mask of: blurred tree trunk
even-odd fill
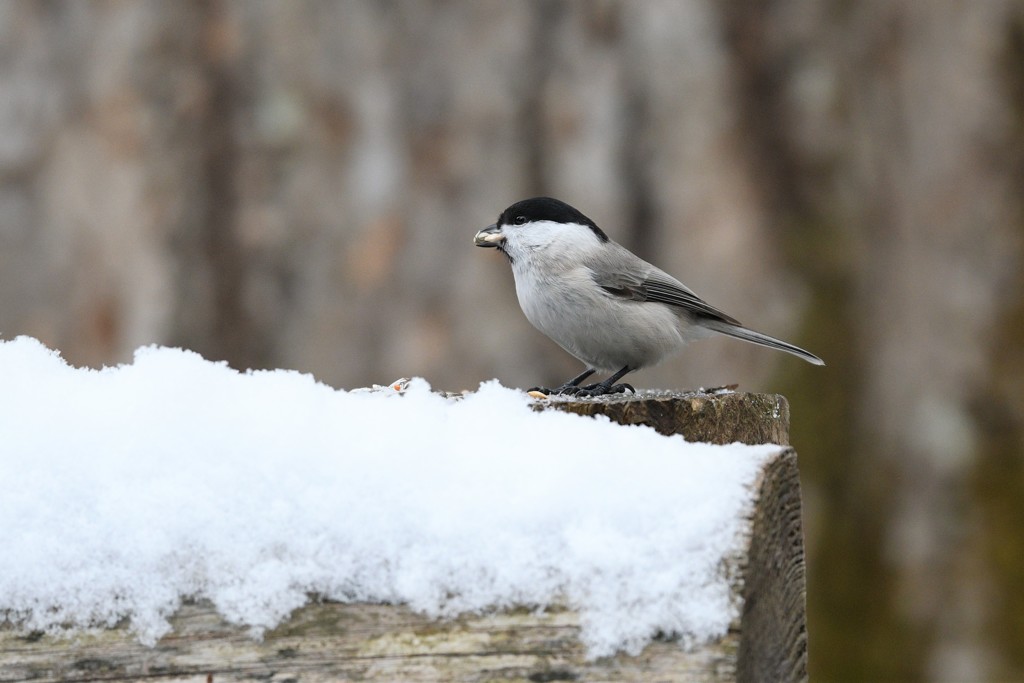
[[[805,474],[821,491],[811,495],[810,647],[813,675],[826,680],[981,680],[1010,678],[1024,670],[1021,602],[999,596],[1022,594],[1024,515],[1007,502],[1021,499],[1022,422],[1021,389],[1020,274],[1024,265],[1020,168],[1024,158],[1020,128],[1024,107],[1006,94],[1021,91],[1024,61],[1020,48],[1021,4],[897,3],[883,0],[852,5],[735,1],[727,11],[727,44],[732,48],[749,155],[768,214],[816,293],[808,321],[821,341],[812,345],[837,368],[844,399],[817,404],[817,419],[795,413],[794,440],[820,444],[810,450],[844,456],[806,464]],[[804,371],[788,379],[794,404],[822,395],[818,379]],[[1015,376],[999,376],[1008,354],[1016,359]]]
[[[808,504],[810,674],[823,680],[1008,678],[1024,669],[1024,360],[1024,5],[1017,1],[779,0],[452,2],[430,1],[111,3],[22,1],[0,2],[0,335],[33,334],[81,365],[127,361],[139,344],[173,342],[243,367],[291,366],[345,388],[420,374],[442,388],[464,388],[493,377],[516,386],[561,382],[579,365],[529,326],[518,309],[506,262],[470,245],[470,236],[510,203],[537,192],[563,197],[596,220],[611,236],[671,271],[713,303],[754,327],[805,345],[829,362],[824,370],[728,340],[702,342],[663,366],[636,374],[637,386],[694,387],[738,382],[747,390],[781,391],[789,396]]]

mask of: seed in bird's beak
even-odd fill
[[[482,247],[496,247],[504,241],[505,236],[495,223],[486,228],[477,232],[474,238],[474,245]]]

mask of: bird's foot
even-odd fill
[[[608,385],[599,383],[583,386],[566,384],[554,389],[543,387],[533,387],[526,392],[531,394],[535,392],[547,396],[557,395],[587,398],[624,393],[628,390],[629,392],[636,393],[635,387],[627,383]]]
[[[579,391],[584,391],[583,387],[578,386],[567,382],[559,387],[552,389],[544,387],[534,387],[528,390],[527,393],[538,392],[549,396],[552,395],[577,395]]]
[[[628,390],[632,393],[636,393],[635,389],[632,385],[625,383],[610,385],[602,383],[598,383],[581,387],[576,387],[577,391],[572,394],[579,397],[594,397],[624,393]]]
[[[566,382],[554,389],[549,389],[545,387],[532,387],[527,393],[536,397],[545,397],[553,395],[558,395],[580,397],[593,397],[623,393],[627,390],[635,394],[636,392],[633,386],[626,383],[614,384],[615,380],[620,378],[630,370],[627,366],[614,375],[606,379],[602,382],[588,385],[580,386],[581,381],[593,374],[593,370],[589,369],[580,375]]]

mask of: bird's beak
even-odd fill
[[[506,239],[500,228],[496,224],[492,224],[487,227],[477,232],[474,238],[474,245],[481,247],[498,247]]]

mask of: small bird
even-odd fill
[[[540,387],[533,389],[548,394],[562,394],[589,397],[635,390],[628,384],[615,384],[627,373],[656,364],[694,340],[718,333],[790,353],[816,365],[825,365],[820,358],[803,349],[742,326],[737,320],[708,304],[680,282],[610,239],[594,222],[572,206],[547,196],[522,200],[505,209],[495,223],[475,233],[475,246],[496,248],[507,257],[513,272],[518,300],[526,317],[534,326],[586,365],[585,371],[553,390]],[[581,386],[582,382],[599,370],[614,373],[599,383]]]

